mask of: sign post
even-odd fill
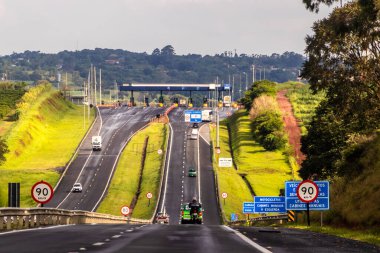
[[[309,227],[310,225],[310,217],[309,213],[310,209],[310,202],[313,202],[318,197],[319,189],[318,187],[313,181],[309,180],[304,180],[298,185],[297,190],[297,195],[299,199],[303,202],[307,204],[307,222]]]
[[[43,207],[43,204],[49,202],[53,196],[54,193],[53,190],[52,186],[48,183],[43,181],[42,181],[35,183],[32,187],[31,192],[32,198],[37,202],[41,204],[41,207]]]
[[[150,200],[152,197],[153,196],[151,192],[148,192],[146,195],[146,196],[148,199],[148,206],[150,206]]]
[[[225,200],[228,196],[229,195],[225,192],[222,193],[222,197],[224,200],[224,206],[225,204]]]

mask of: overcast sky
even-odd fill
[[[172,45],[178,55],[193,53],[205,55],[237,50],[237,54],[262,54],[281,53],[288,51],[303,53],[305,46],[304,39],[307,34],[311,34],[311,27],[314,21],[326,17],[332,8],[322,8],[318,15],[305,10],[302,0],[0,0],[0,55],[4,55],[27,50],[54,53],[64,50],[75,50],[101,48],[123,49],[134,52],[146,52],[150,54],[155,48],[162,48],[167,45]]]

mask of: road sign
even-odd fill
[[[318,197],[318,193],[319,191],[318,187],[313,181],[309,180],[303,180],[298,186],[296,191],[297,193],[298,198],[303,202],[308,203],[312,202]]]
[[[220,154],[221,152],[220,147],[216,147],[215,149],[217,154]]]
[[[238,215],[234,213],[231,213],[231,221],[234,222],[232,221],[237,221],[238,219]]]
[[[218,162],[219,167],[232,167],[232,158],[219,158],[219,164]]]
[[[253,214],[255,212],[254,207],[255,206],[254,202],[244,202],[243,205],[243,213],[246,214]]]
[[[281,197],[273,196],[275,197],[259,196],[255,196],[254,199],[254,213],[284,213],[286,212],[285,205],[285,197]]]
[[[231,86],[231,84],[224,84],[224,89],[226,90],[230,90]]]
[[[31,194],[33,199],[37,202],[41,204],[48,203],[46,202],[50,201],[54,194],[53,189],[49,183],[42,181],[34,184],[31,190]]]
[[[295,212],[291,210],[289,210],[287,211],[288,217],[288,221],[290,222],[294,222],[295,220]]]
[[[301,181],[286,181],[285,184],[285,202],[286,210],[307,210],[307,205],[298,198],[297,193],[297,189]],[[318,187],[319,191],[318,192],[318,197],[312,202],[310,202],[309,206],[310,210],[329,210],[329,181],[313,181]]]
[[[123,206],[121,209],[121,214],[125,216],[127,216],[130,212],[130,210],[128,206]]]
[[[160,155],[163,153],[162,149],[158,149],[157,153]]]
[[[185,116],[185,122],[196,123],[201,123],[202,121],[202,111],[198,110],[186,110],[184,114]]]
[[[224,199],[228,197],[228,194],[225,192],[223,192],[221,196],[223,197],[221,198],[225,198]]]
[[[150,199],[151,199],[153,195],[152,194],[151,192],[148,192],[146,195],[147,198]]]

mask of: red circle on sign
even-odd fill
[[[152,193],[148,192],[146,195],[146,196],[148,199],[152,198],[153,194],[152,196]]]
[[[46,203],[50,201],[54,194],[53,188],[52,187],[49,183],[42,181],[35,183],[32,187],[31,191],[31,195],[35,202],[42,204]],[[42,185],[46,187],[50,190],[50,195],[46,200],[42,201],[38,199],[38,196],[35,196],[35,189],[40,185]]]
[[[222,194],[222,198],[227,198],[228,194],[224,192]]]
[[[127,216],[130,212],[130,210],[128,206],[122,206],[120,212],[121,210],[122,215]]]
[[[309,180],[305,180],[301,182],[298,186],[296,192],[297,192],[297,196],[302,202],[309,203],[315,201],[318,196],[319,192],[319,188],[318,187],[313,181]],[[305,199],[300,195],[299,190],[300,189],[302,185],[304,185],[305,184],[310,184],[314,186],[316,190],[316,191],[315,195],[310,199]]]

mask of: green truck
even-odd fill
[[[203,211],[202,206],[201,204],[196,202],[197,201],[193,201],[189,203],[182,204],[181,209],[181,224],[202,224],[203,218]]]

